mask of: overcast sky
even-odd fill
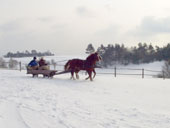
[[[106,45],[108,44],[123,43],[127,46],[132,46],[136,45],[140,42],[152,43],[154,45],[163,46],[170,42],[170,0],[0,0],[0,55],[4,55],[9,51],[15,52],[35,49],[39,51],[45,51],[49,50],[57,55],[58,54],[83,54],[88,44],[92,43],[96,48],[102,44]]]

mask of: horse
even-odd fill
[[[96,62],[101,60],[101,56],[96,52],[92,54],[87,57],[86,60],[76,59],[69,60],[65,65],[64,68],[65,71],[70,71],[71,73],[71,79],[74,79],[75,80],[74,76],[74,72],[76,74],[76,78],[79,79],[78,73],[81,69],[82,70],[88,71],[87,72],[89,76],[86,79],[86,80],[90,78],[91,82],[93,80],[96,74],[95,69]],[[92,76],[92,71],[94,74],[93,79]]]

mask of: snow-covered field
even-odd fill
[[[83,80],[88,76],[83,75],[85,74],[80,74],[80,80],[70,80],[70,74],[65,74],[56,76],[52,79],[40,77],[36,78],[32,78],[31,75],[27,75],[26,71],[6,70],[0,69],[0,128],[170,128],[170,81],[169,79],[163,80],[163,79],[147,77],[143,80],[141,77],[125,76],[115,77],[111,75],[97,75],[93,82]],[[154,70],[156,69],[161,70],[161,63],[157,63],[150,64],[142,66],[147,67]],[[136,68],[141,67],[141,66],[130,65]]]

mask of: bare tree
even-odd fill
[[[163,71],[162,76],[166,78],[170,78],[170,59],[169,61],[165,61],[164,66],[162,68],[162,73]]]

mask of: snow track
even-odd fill
[[[97,76],[93,82],[83,80],[86,76],[80,75],[80,80],[72,81],[74,80],[69,80],[70,75],[67,74],[56,76],[52,79],[38,77],[40,78],[33,78],[24,72],[4,70],[0,70],[0,127],[5,128],[162,128],[170,128],[170,100],[168,99],[170,96],[170,80],[166,80],[150,78],[146,79],[126,77],[115,78],[112,76]]]

